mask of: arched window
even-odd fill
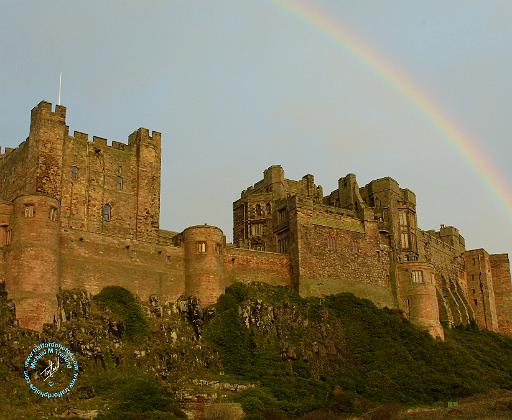
[[[111,205],[107,203],[103,205],[102,211],[102,215],[103,221],[109,222],[111,219]]]

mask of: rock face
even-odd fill
[[[141,306],[151,326],[148,338],[136,343],[126,339],[127,320],[122,319],[106,307],[97,304],[93,296],[84,289],[61,290],[57,296],[59,317],[51,324],[45,324],[41,333],[16,327],[14,305],[4,290],[0,288],[0,362],[1,368],[0,390],[3,383],[19,382],[19,388],[23,390],[22,368],[25,358],[36,344],[47,341],[55,341],[68,347],[76,356],[80,367],[80,375],[90,376],[92,372],[107,372],[125,371],[134,367],[157,377],[167,385],[181,405],[192,413],[201,412],[207,404],[225,399],[227,395],[247,390],[251,385],[234,382],[211,379],[212,375],[223,375],[223,368],[218,356],[207,342],[202,339],[203,324],[215,316],[212,308],[203,308],[196,297],[180,297],[175,304],[161,303],[158,296],[153,295]],[[74,398],[89,399],[96,397],[95,387],[82,377],[73,391]],[[72,410],[76,414],[82,411]]]

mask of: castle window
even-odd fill
[[[171,256],[167,255],[166,258],[166,263],[170,263],[171,261]]]
[[[71,180],[73,181],[77,181],[78,179],[78,175],[79,171],[77,166],[75,165],[74,164],[71,168]]]
[[[8,229],[6,233],[6,245],[10,245],[10,244],[12,241],[12,229]]]
[[[335,250],[336,248],[336,238],[332,236],[328,236],[330,237],[327,237],[327,248],[331,250]]]
[[[206,242],[202,241],[198,241],[200,242],[197,242],[197,252],[200,253],[206,253]]]
[[[30,218],[34,217],[34,206],[31,204],[26,204],[25,207],[24,214],[26,218]]]
[[[424,272],[415,270],[413,271],[412,272],[412,281],[415,283],[423,283],[424,281],[423,277],[423,273]]]
[[[111,220],[111,205],[107,203],[103,205],[102,211],[102,215],[103,221],[108,222]]]
[[[252,236],[259,236],[263,235],[263,225],[262,223],[258,223],[256,224],[252,224],[251,226],[251,230]]]
[[[262,213],[262,208],[260,204],[257,204],[255,208],[256,214],[258,216],[262,216],[263,212]]]
[[[271,205],[272,204],[268,203],[266,205],[266,211],[267,215],[270,215],[271,213]]]
[[[478,303],[478,299],[474,299],[474,304],[476,307]]]
[[[402,249],[409,249],[409,236],[407,232],[402,232],[401,235],[401,245]]]
[[[281,208],[283,209],[278,210],[277,219],[278,223],[280,223],[284,222],[287,218],[286,208]]]
[[[358,253],[359,251],[359,249],[358,244],[356,240],[353,240],[352,243],[352,252],[354,253]]]
[[[58,212],[56,208],[52,207],[51,207],[49,211],[49,219],[52,221],[57,221],[58,219]]]
[[[116,176],[116,190],[118,191],[122,191],[123,189],[123,178],[120,176]]]
[[[285,236],[279,239],[278,240],[278,249],[280,253],[286,253],[288,250],[288,238],[289,237]]]
[[[399,224],[402,226],[406,226],[408,225],[407,220],[407,213],[404,211],[400,211],[399,214]]]
[[[216,254],[220,255],[222,251],[222,247],[220,243],[216,243],[215,246],[215,248]]]

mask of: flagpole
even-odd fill
[[[62,73],[61,71],[59,77],[58,94],[58,105],[61,105],[61,93],[62,77]]]

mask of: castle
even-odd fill
[[[160,229],[160,184],[161,134],[141,128],[130,134],[127,144],[95,137],[76,131],[71,135],[66,124],[66,107],[41,101],[32,111],[29,137],[15,149],[7,149],[0,156],[0,280],[15,304],[19,326],[40,330],[44,323],[60,322],[63,316],[57,297],[61,289],[84,288],[94,295],[107,285],[118,285],[134,291],[143,301],[156,294],[162,302],[174,302],[181,296],[197,296],[204,305],[212,304],[230,283],[256,281],[290,286],[304,296],[317,296],[345,292],[369,299],[378,305],[402,310],[412,322],[436,336],[444,337],[443,328],[475,321],[481,329],[512,335],[512,287],[508,254],[489,255],[484,249],[466,250],[464,240],[456,228],[442,225],[439,231],[423,231],[417,227],[415,194],[390,178],[377,179],[360,188],[353,173],[340,178],[337,189],[326,195],[310,174],[297,181],[286,179],[280,165],[265,169],[263,179],[246,189],[233,204],[233,244],[227,244],[223,232],[217,227],[206,225],[191,226],[179,233]]]

